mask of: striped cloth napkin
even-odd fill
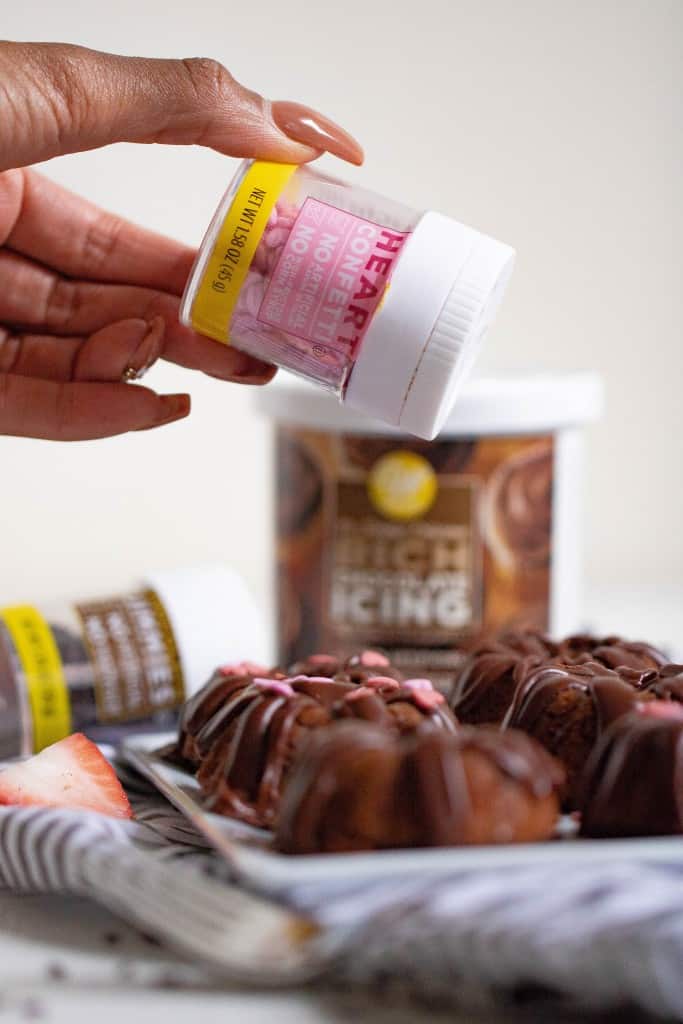
[[[329,887],[302,885],[284,894],[246,892],[229,877],[229,870],[179,814],[126,768],[120,770],[136,811],[135,822],[111,820],[93,814],[30,808],[0,808],[0,884],[25,892],[74,892],[102,903],[206,970],[207,980],[218,975],[258,987],[299,984],[303,981],[396,994],[434,1006],[487,1010],[542,998],[586,1012],[630,1005],[670,1019],[683,1019],[683,863],[595,865],[558,870],[549,868],[467,871],[446,878],[354,883]]]

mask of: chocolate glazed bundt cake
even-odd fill
[[[483,728],[452,731],[425,726],[404,737],[369,722],[340,722],[312,736],[292,773],[284,796],[276,832],[276,847],[283,852],[293,854],[535,841],[548,838],[554,830],[558,809],[558,789],[563,780],[563,768],[538,743],[523,734]]]
[[[330,654],[315,654],[294,666],[288,673],[276,668],[270,669],[248,661],[222,666],[216,669],[211,678],[195,695],[187,700],[180,711],[177,743],[163,752],[167,758],[189,769],[196,769],[199,764],[199,755],[196,745],[196,737],[208,720],[216,714],[230,697],[242,691],[256,678],[284,679],[290,676],[328,677],[350,682],[361,683],[371,676],[381,673],[398,680],[402,676],[383,653],[372,650],[367,650],[344,660]]]
[[[178,753],[186,765],[194,766],[209,810],[235,817],[253,825],[270,827],[276,818],[281,792],[293,762],[309,734],[338,718],[372,716],[383,721],[384,727],[396,732],[408,731],[427,721],[454,730],[456,723],[443,698],[433,690],[427,680],[398,681],[393,675],[376,676],[377,670],[394,671],[381,653],[366,651],[343,662],[326,655],[315,655],[297,667],[331,673],[288,676],[277,670],[256,675],[257,666],[229,666],[218,671],[204,689],[187,703],[182,713]]]
[[[501,727],[520,729],[533,737],[562,762],[566,772],[566,782],[563,794],[563,808],[569,811],[576,809],[578,783],[584,767],[597,739],[613,721],[632,710],[641,702],[655,699],[652,695],[639,691],[634,683],[594,662],[572,665],[547,664],[529,671],[516,690],[513,699]]]
[[[173,748],[165,752],[165,756],[189,769],[196,769],[199,763],[199,756],[196,745],[196,737],[206,723],[227,701],[232,695],[245,689],[252,681],[254,677],[272,675],[276,678],[279,674],[249,661],[222,666],[215,670],[211,678],[193,697],[189,698],[181,708],[178,724],[178,739]]]
[[[638,685],[642,684],[666,663],[665,655],[647,643],[628,641],[612,636],[602,638],[584,634],[577,634],[556,642],[536,630],[503,633],[497,640],[483,643],[472,650],[456,675],[448,702],[459,719],[466,724],[500,723],[507,712],[517,689],[535,668],[557,664],[568,666],[595,663],[620,674],[625,681]]]
[[[600,738],[587,765],[582,782],[579,804],[581,811],[581,835],[598,838],[683,834],[683,708],[677,702],[660,700],[641,705],[635,712],[618,718]]]
[[[199,765],[197,777],[206,800],[207,809],[216,813],[230,815],[255,826],[270,827],[275,820],[285,779],[295,756],[309,732],[330,723],[332,706],[355,688],[354,684],[323,677],[300,676],[281,679],[258,677],[245,688],[233,694],[207,722],[196,737]]]

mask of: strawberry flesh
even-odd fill
[[[132,818],[132,812],[128,799],[112,767],[95,744],[80,733],[76,733],[48,747],[33,757],[0,772],[0,804],[59,807],[92,810],[111,817]]]

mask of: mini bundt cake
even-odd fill
[[[463,662],[455,678],[449,702],[459,720],[466,724],[500,723],[505,716],[517,690],[531,671],[538,667],[554,665],[596,664],[617,673],[627,682],[640,686],[666,663],[665,655],[647,643],[626,641],[613,636],[601,638],[586,634],[576,634],[557,642],[537,631],[504,632],[496,640],[483,643],[473,649]]]
[[[222,666],[216,669],[209,681],[195,694],[185,702],[180,711],[178,725],[178,742],[165,754],[168,758],[190,768],[197,768],[199,761],[199,756],[196,746],[196,737],[206,723],[232,695],[245,689],[256,676],[266,676],[271,674],[270,670],[251,662],[243,662]]]
[[[282,789],[294,760],[309,734],[339,718],[371,719],[389,731],[408,732],[425,723],[452,730],[456,728],[456,722],[443,697],[435,691],[427,680],[411,680],[401,684],[391,677],[368,677],[363,687],[341,678],[302,676],[284,678],[258,677],[233,691],[227,700],[205,722],[194,741],[199,764],[198,779],[211,811],[237,817],[252,824],[271,825],[276,818]]]
[[[404,737],[367,722],[340,722],[312,736],[292,772],[283,800],[276,833],[277,849],[293,854],[496,843],[529,842],[548,838],[554,830],[558,808],[557,790],[563,779],[562,767],[538,744],[525,734],[482,728],[451,731],[425,726]]]
[[[257,677],[248,686],[236,691],[205,724],[196,737],[199,766],[197,777],[205,797],[207,810],[236,817],[252,825],[267,827],[273,824],[279,805],[281,791],[295,755],[310,731],[327,724],[332,720],[331,709],[334,704],[356,688],[354,684],[328,678],[303,676],[280,679]]]
[[[654,699],[653,695],[643,693],[619,675],[594,662],[563,666],[559,664],[542,665],[530,671],[516,689],[513,700],[501,727],[520,729],[537,739],[547,750],[561,761],[566,771],[566,786],[562,796],[565,810],[575,810],[577,803],[577,789],[580,776],[597,739],[614,720],[632,710],[639,702]]]
[[[448,702],[459,720],[467,724],[498,724],[502,722],[512,702],[517,687],[532,668],[547,661],[535,655],[523,656],[513,650],[503,647],[495,650],[493,646],[488,650],[483,650],[468,658],[458,674]]]
[[[635,712],[619,717],[600,738],[588,762],[582,782],[580,801],[581,819],[581,835],[597,838],[683,834],[683,707],[672,701],[655,701],[640,706]]]

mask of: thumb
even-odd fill
[[[0,170],[27,165],[67,153],[91,149],[117,142],[195,144],[209,147],[230,156],[262,158],[295,163],[310,160],[324,150],[357,164],[363,162],[362,148],[348,133],[324,116],[300,104],[269,101],[238,83],[218,61],[200,58],[180,60],[121,57],[67,44],[0,43],[0,79],[8,96],[4,108],[11,113],[0,122]]]

